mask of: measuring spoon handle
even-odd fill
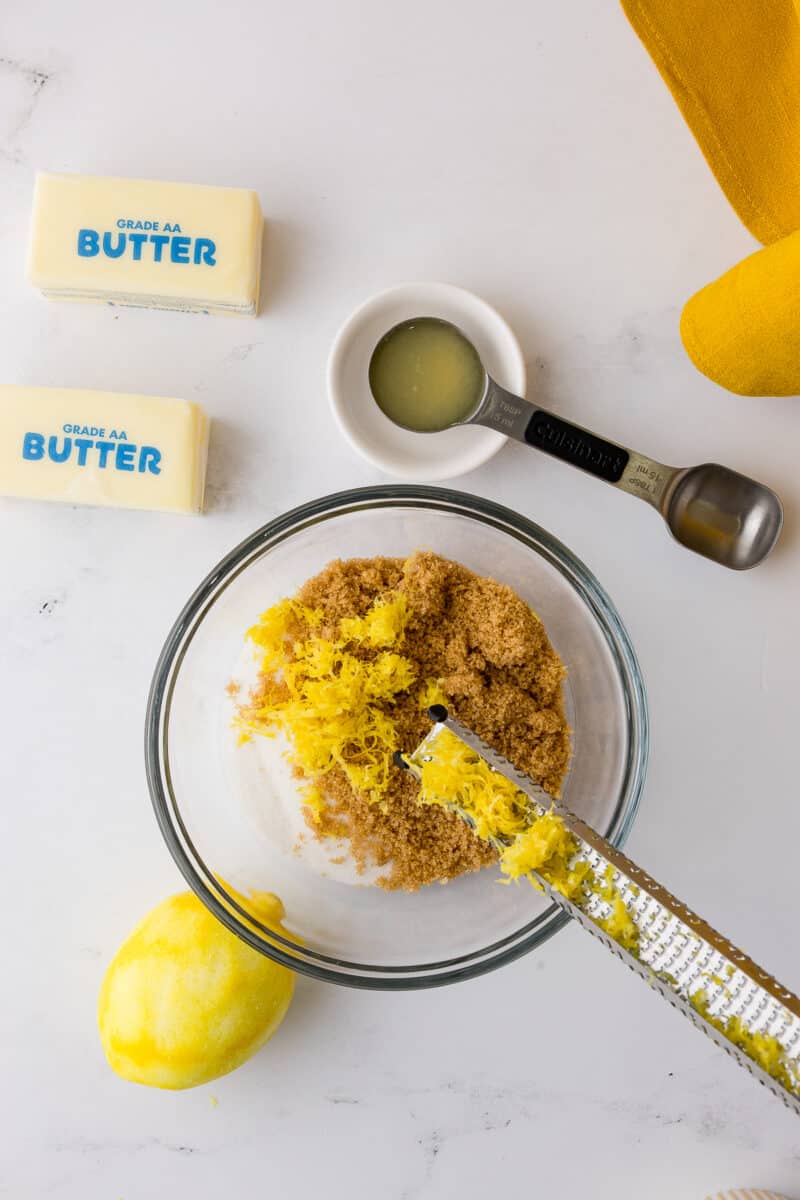
[[[487,426],[582,470],[647,502],[660,510],[667,487],[677,471],[636,452],[620,446],[507,391],[490,379],[483,402],[469,423]]]

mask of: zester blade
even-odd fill
[[[580,908],[536,874],[536,881],[548,896],[608,948],[789,1107],[800,1115],[800,1000],[639,867],[440,706],[428,710],[435,723],[429,734],[410,757],[402,756],[403,765],[414,771],[416,761],[435,755],[436,738],[443,728],[451,731],[493,769],[514,783],[528,798],[536,816],[554,808],[578,843],[575,861],[586,860],[597,879],[609,878],[637,927],[640,944],[637,954],[624,949],[596,922],[609,915],[609,902],[593,892]],[[748,1034],[775,1038],[784,1052],[778,1079],[759,1062],[758,1046],[749,1045]],[[704,1013],[697,1010],[690,998],[702,991]]]

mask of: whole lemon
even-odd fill
[[[294,973],[258,953],[226,929],[190,891],[168,898],[150,912],[121,946],[108,968],[100,992],[98,1010],[100,1036],[108,1062],[116,1073],[127,1080],[159,1088],[182,1089],[202,1084],[230,1072],[246,1061],[272,1036],[287,1011],[294,990]],[[264,921],[278,927],[285,910],[277,897],[264,893],[258,898]]]

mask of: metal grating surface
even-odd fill
[[[635,923],[641,938],[637,955],[623,948],[597,923],[610,913],[610,903],[594,892],[580,908],[537,875],[536,880],[550,898],[622,960],[785,1103],[800,1115],[800,1000],[598,834],[449,714],[436,724],[405,765],[414,770],[414,760],[435,755],[436,737],[445,727],[526,794],[537,815],[553,807],[580,844],[574,861],[587,860],[597,878],[610,879]],[[753,1047],[746,1046],[747,1034],[764,1035],[777,1039],[785,1053],[788,1070],[798,1072],[794,1080],[780,1081],[761,1067]],[[709,1020],[689,1000],[701,989]],[[742,1026],[731,1030],[724,1027],[733,1019]]]

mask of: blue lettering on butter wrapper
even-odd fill
[[[195,264],[202,262],[212,266],[216,265],[216,261],[214,257],[216,250],[215,243],[210,239],[200,237],[195,240],[194,253],[193,260]]]
[[[24,435],[22,451],[22,455],[23,459],[34,461],[44,458],[44,439],[43,435],[33,432],[29,432]]]
[[[149,220],[137,220],[121,218],[116,221],[116,226],[118,229],[141,230],[157,230],[161,227],[159,221]]]
[[[187,263],[190,261],[189,256],[189,250],[191,243],[191,238],[184,236],[173,236],[171,240],[171,253],[170,257],[172,262]]]
[[[118,443],[116,447],[115,464],[116,469],[124,471],[134,471],[135,467],[134,462],[136,449],[135,445],[127,443]]]
[[[41,461],[45,459],[59,464],[75,460],[76,466],[160,475],[162,468],[162,454],[158,448],[150,445],[140,445],[124,440],[119,441],[62,435],[45,435],[37,431],[28,431],[23,435],[21,456],[24,460],[32,462]]]
[[[51,460],[55,462],[65,462],[69,457],[72,450],[72,438],[67,436],[63,438],[61,447],[59,450],[57,437],[51,436],[48,440],[48,455]]]
[[[101,470],[106,468],[108,455],[110,451],[114,450],[116,443],[112,441],[96,440],[95,447],[98,452],[98,466]]]
[[[170,241],[169,237],[163,234],[151,235],[150,240],[153,244],[153,262],[162,262],[162,252],[165,245]]]
[[[134,233],[129,233],[128,237],[132,248],[132,257],[134,261],[140,261],[142,256],[142,247],[147,241],[147,235],[142,233]]]
[[[165,223],[164,229],[171,232],[131,232],[132,227],[158,229],[158,222],[117,221],[117,230],[101,232],[90,228],[78,229],[76,250],[79,257],[95,257],[101,255],[108,258],[159,263],[168,262],[184,265],[204,265],[212,267],[217,265],[216,255],[217,249],[215,240],[205,237],[194,238],[180,233],[180,225]],[[129,232],[122,232],[124,226]]]
[[[126,249],[126,235],[122,233],[117,234],[116,244],[112,242],[112,234],[109,232],[104,232],[102,242],[103,253],[108,257],[113,258],[120,258]]]
[[[78,231],[77,248],[77,252],[79,256],[86,257],[91,257],[96,256],[99,252],[99,238],[96,231],[89,229],[82,229]]]

